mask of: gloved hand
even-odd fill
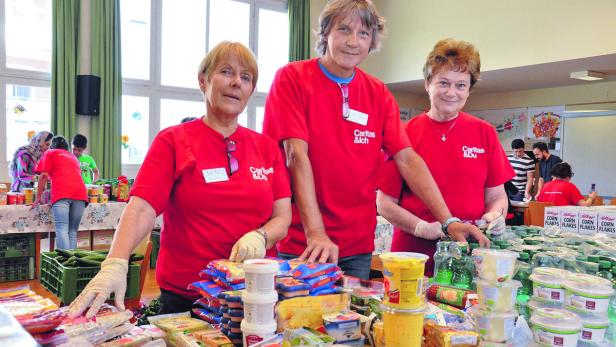
[[[82,292],[71,304],[69,310],[69,317],[76,317],[90,307],[86,315],[87,318],[94,316],[112,293],[115,293],[115,304],[118,309],[124,311],[124,300],[127,284],[128,260],[117,258],[108,258],[101,263],[101,269],[98,273],[88,284]]]
[[[506,229],[506,224],[505,219],[503,215],[500,215],[500,216],[490,222],[489,221],[488,227],[486,231],[487,234],[494,235],[500,235],[504,233]]]
[[[229,259],[236,262],[242,262],[247,259],[262,258],[265,256],[266,250],[265,240],[263,236],[259,233],[255,231],[251,231],[240,238],[235,244],[232,249]]]
[[[445,235],[442,231],[441,223],[437,222],[429,223],[421,219],[417,224],[413,233],[414,236],[430,240],[436,240],[445,237]]]

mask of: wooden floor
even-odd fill
[[[0,283],[0,290],[5,290],[11,288],[16,288],[28,285],[35,292],[43,297],[51,299],[59,306],[60,302],[58,298],[42,286],[38,279],[33,280],[9,282]],[[160,290],[156,282],[155,273],[155,269],[149,269],[147,273],[141,297],[141,301],[147,304],[153,299],[160,295]]]

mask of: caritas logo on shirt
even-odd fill
[[[485,149],[476,147],[472,147],[464,146],[462,148],[464,158],[478,158],[478,154],[483,154],[485,153]]]
[[[354,133],[354,143],[359,144],[369,144],[370,138],[374,138],[376,137],[375,132],[370,131],[366,130],[363,131],[355,128]]]
[[[274,171],[272,167],[268,168],[269,169],[263,168],[264,167],[258,168],[250,167],[250,172],[252,173],[254,181],[255,180],[263,180],[267,181],[268,179],[268,175],[273,173]]]

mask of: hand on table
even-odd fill
[[[325,232],[323,232],[310,236],[306,236],[307,246],[305,250],[299,258],[300,261],[316,262],[323,263],[329,262],[334,263],[338,262],[339,249],[337,245],[331,241]]]

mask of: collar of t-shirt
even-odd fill
[[[327,70],[324,65],[320,62],[319,58],[318,63],[319,67],[326,77],[332,81],[339,84],[349,84],[353,79],[355,75],[355,70],[350,78],[343,78],[336,76]]]
[[[209,125],[202,121],[201,121],[197,123],[200,123],[199,127],[202,127],[201,126],[205,128],[207,133],[208,133],[215,138],[216,138],[224,142],[226,138],[221,134],[217,131],[210,127]],[[244,137],[244,128],[240,125],[238,123],[237,129],[230,135],[227,137],[231,140],[237,142],[241,141]],[[191,122],[188,122],[184,124],[187,124]]]

